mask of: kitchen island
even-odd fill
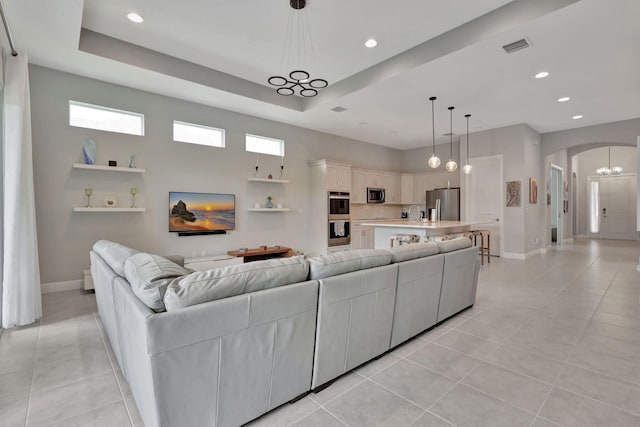
[[[450,236],[454,237],[462,234],[468,231],[473,227],[484,223],[476,222],[450,221],[426,222],[411,220],[387,220],[383,221],[376,221],[362,222],[362,226],[370,226],[374,227],[375,233],[375,249],[389,249],[391,236],[395,234],[415,234],[420,236],[423,242],[427,237],[430,240],[436,240],[444,236]]]

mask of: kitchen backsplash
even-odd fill
[[[351,219],[374,219],[378,218],[393,219],[401,217],[402,207],[397,205],[366,204],[351,204],[351,213],[350,215]]]

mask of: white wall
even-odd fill
[[[307,250],[307,230],[314,225],[307,222],[309,177],[308,160],[327,158],[349,162],[358,167],[382,170],[402,170],[402,155],[400,151],[291,126],[271,121],[187,102],[31,65],[30,70],[35,190],[41,276],[44,283],[81,279],[82,270],[90,266],[88,251],[97,239],[110,239],[138,249],[157,253],[187,255],[218,254],[240,247],[277,244]],[[168,232],[168,194],[170,190],[180,191],[236,193],[236,230],[224,235],[181,237]],[[68,103],[69,99],[137,112],[145,114],[146,134],[142,137],[77,128],[68,126]],[[285,177],[292,182],[288,185],[251,183],[247,181],[255,165],[255,154],[245,153],[244,140],[245,132],[286,140]],[[172,142],[172,123],[174,119],[226,129],[226,148],[222,149]],[[97,142],[97,163],[106,164],[108,160],[117,160],[119,165],[128,165],[130,153],[136,154],[136,165],[147,169],[146,174],[119,174],[71,169],[72,163],[80,162],[83,142],[89,138]],[[137,204],[148,208],[144,214],[72,213],[72,207],[84,205],[84,187],[93,187],[92,204],[100,206],[106,194],[115,194],[124,207],[130,202],[130,186],[138,187]],[[291,214],[263,214],[246,212],[256,202],[264,202],[267,194],[296,210]],[[269,156],[261,156],[261,171],[277,174],[281,159]]]
[[[430,172],[437,173],[446,172],[445,165],[450,158],[451,148],[449,144],[436,144],[435,149],[437,155],[441,160],[441,165],[435,169],[428,167],[427,162],[433,152],[433,147],[430,142],[425,142],[425,147],[402,151],[402,171],[409,173],[421,173]],[[458,164],[458,170],[462,167],[460,160],[460,139],[454,140],[452,145],[453,153],[453,158]],[[425,135],[425,140],[429,136]]]

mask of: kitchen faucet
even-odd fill
[[[407,216],[409,218],[411,218],[411,210],[414,208],[416,208],[417,212],[416,219],[417,222],[420,222],[421,217],[420,216],[420,207],[416,205],[411,205],[408,211]]]

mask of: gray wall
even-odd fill
[[[446,172],[445,165],[449,159],[451,150],[449,143],[435,145],[436,153],[441,160],[441,165],[436,169],[432,169],[426,164],[433,152],[433,147],[430,142],[425,142],[426,146],[414,149],[402,151],[402,171],[407,173],[438,172]],[[458,170],[463,166],[460,160],[460,143],[459,139],[453,141],[453,158],[458,164]]]
[[[585,235],[588,233],[587,224],[588,213],[587,200],[587,177],[597,175],[595,171],[598,167],[607,166],[608,162],[608,147],[592,149],[575,155],[576,162],[577,188],[577,214],[578,218],[577,229],[577,235]],[[611,166],[623,166],[623,173],[637,173],[637,147],[613,146],[611,149]]]
[[[511,254],[525,254],[542,245],[542,225],[543,217],[542,213],[544,200],[541,196],[540,175],[541,168],[540,151],[540,137],[538,133],[526,124],[517,125],[473,133],[470,137],[470,158],[482,157],[503,154],[503,181],[501,191],[505,192],[505,181],[521,181],[522,189],[522,200],[521,207],[514,207],[504,208],[503,227],[503,244],[502,251]],[[539,196],[538,203],[534,205],[528,203],[529,198],[529,178],[537,178],[539,183]],[[466,136],[462,136],[460,146],[466,157]],[[464,179],[460,184],[464,189]]]
[[[358,167],[402,171],[402,155],[400,151],[291,126],[271,121],[187,102],[35,66],[30,66],[35,190],[41,275],[43,283],[81,279],[82,270],[90,266],[88,251],[97,239],[111,239],[141,250],[159,253],[192,256],[219,254],[240,247],[280,244],[303,250],[307,247],[307,229],[314,225],[307,222],[309,177],[307,161],[326,158],[349,162]],[[236,230],[224,235],[181,237],[168,232],[168,194],[170,190],[181,191],[235,193],[236,197]],[[145,114],[146,134],[142,137],[72,127],[68,125],[68,103],[69,99],[137,112]],[[292,182],[288,185],[248,183],[257,159],[255,154],[245,152],[244,140],[245,132],[286,140],[285,177]],[[222,149],[172,142],[172,123],[174,119],[226,129],[226,148]],[[108,160],[117,160],[119,165],[127,165],[132,152],[136,157],[136,165],[147,169],[146,174],[120,174],[72,169],[72,163],[81,161],[82,143],[89,138],[97,143],[97,163],[106,164]],[[82,206],[85,201],[83,189],[88,186],[94,189],[93,206],[100,206],[107,194],[115,194],[121,206],[129,206],[131,185],[138,187],[137,204],[147,208],[147,213],[72,213],[72,206]],[[267,194],[296,211],[289,213],[251,213],[246,210],[256,202],[264,202]],[[281,160],[272,156],[260,156],[261,171],[277,174]]]

